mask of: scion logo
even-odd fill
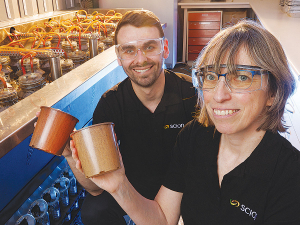
[[[251,217],[252,217],[255,221],[257,217],[257,213],[248,207],[244,206],[246,205],[241,204],[236,200],[230,199],[230,204],[238,208],[240,208],[241,211],[245,213]]]
[[[164,129],[180,129],[184,127],[184,124],[171,124],[170,125],[166,125],[165,124]]]
[[[240,203],[238,201],[230,199],[230,204],[236,207],[239,207],[240,205]]]

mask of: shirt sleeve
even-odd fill
[[[279,160],[278,164],[286,164],[283,166],[279,166],[281,170],[271,186],[270,190],[268,194],[268,201],[266,207],[264,219],[264,225],[283,225],[287,224],[292,225],[300,225],[300,193],[299,195],[300,187],[300,167],[299,152],[295,149],[296,155],[298,155],[298,159],[294,159],[297,157],[292,157],[288,160]],[[289,157],[288,156],[281,154],[280,159]]]
[[[93,114],[93,124],[96,124],[106,122],[113,122],[112,119],[112,112],[111,108],[106,99],[104,96],[102,96],[99,101]]]

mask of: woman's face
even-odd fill
[[[262,123],[260,119],[262,114],[267,106],[272,106],[273,98],[268,98],[267,85],[267,76],[263,76],[262,83],[263,81],[262,89],[250,92],[236,93],[230,91],[230,89],[225,82],[225,78],[220,76],[218,85],[212,91],[203,91],[205,105],[210,118],[219,132],[225,134],[241,134],[243,133],[248,134],[256,130]],[[241,65],[256,66],[250,58],[244,48],[241,48],[237,54],[236,65]],[[220,72],[223,74],[227,72],[227,68],[222,68]],[[226,61],[221,63],[226,65]]]

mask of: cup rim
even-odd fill
[[[109,125],[113,125],[114,127],[114,123],[112,122],[103,122],[105,123],[100,123],[85,127],[82,128],[73,132],[70,134],[71,138],[72,138],[72,137],[75,133],[83,131],[83,130],[92,128],[98,126],[103,125],[107,125],[105,124]]]
[[[79,119],[78,119],[72,115],[63,111],[59,109],[54,108],[46,106],[40,106],[41,111],[43,109],[41,108],[46,108],[59,112],[70,116],[76,120],[78,121],[76,123],[80,122],[79,121]]]

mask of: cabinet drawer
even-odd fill
[[[192,45],[205,45],[209,42],[211,38],[189,38],[188,40],[188,44],[189,46]]]
[[[189,22],[188,25],[188,29],[215,29],[220,30],[221,23],[219,22]]]
[[[189,13],[188,16],[188,21],[221,21],[221,12],[199,12],[195,13]]]
[[[208,37],[210,38],[215,36],[219,31],[220,30],[203,30],[205,29],[199,30],[201,29],[197,30],[191,30],[191,28],[188,32],[188,37]]]
[[[189,53],[188,56],[188,61],[195,61],[197,58],[199,54],[194,53],[196,54],[193,53]]]
[[[206,46],[204,45],[198,45],[196,46],[190,46],[189,45],[188,50],[189,55],[190,53],[195,54],[195,53],[198,54],[202,51],[201,50]]]

